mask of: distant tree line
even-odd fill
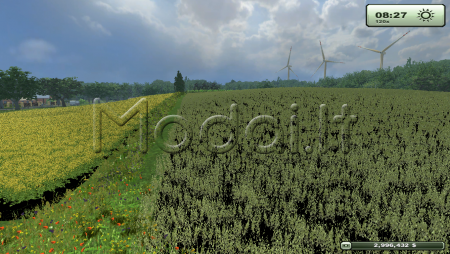
[[[179,70],[175,79],[175,84],[168,81],[156,80],[151,83],[140,84],[136,82],[131,85],[127,83],[122,84],[110,82],[103,82],[85,83],[82,81],[77,81],[75,77],[65,78],[61,79],[57,78],[45,78],[27,77],[31,73],[27,71],[21,71],[21,67],[13,66],[8,70],[4,71],[0,70],[0,99],[0,108],[4,108],[3,101],[8,99],[12,101],[16,110],[20,110],[19,101],[22,97],[29,100],[37,99],[37,95],[50,95],[52,99],[57,100],[57,105],[60,105],[60,101],[63,102],[61,106],[66,107],[66,102],[70,100],[76,100],[83,99],[92,104],[95,98],[100,98],[104,101],[117,100],[124,100],[129,98],[160,94],[173,93],[177,91],[181,92],[185,92],[185,83]]]
[[[83,99],[92,103],[95,98],[100,98],[104,101],[117,100],[124,100],[128,98],[178,92],[184,92],[204,90],[236,90],[287,87],[314,87],[359,88],[399,89],[450,92],[450,60],[423,62],[412,62],[410,57],[404,67],[398,66],[391,71],[390,67],[373,71],[364,70],[359,72],[348,73],[340,78],[326,77],[325,79],[321,78],[318,82],[291,80],[282,80],[279,76],[276,81],[263,81],[245,82],[232,80],[224,85],[204,80],[191,80],[186,77],[184,79],[178,70],[174,83],[157,79],[151,83],[146,82],[142,84],[135,82],[131,85],[127,83],[102,82],[86,83],[82,81],[77,81],[75,77],[61,79],[55,78],[45,78],[27,77],[30,72],[24,71],[15,66],[4,72],[0,69],[0,98],[9,99],[14,103],[16,109],[20,109],[18,103],[21,98],[35,99],[37,94],[50,95],[54,99],[61,100],[64,107],[66,100],[74,100]],[[3,108],[3,101],[0,99],[0,108]]]
[[[364,70],[359,72],[348,73],[340,78],[326,77],[325,79],[321,78],[318,82],[292,80],[282,80],[279,76],[276,81],[271,81],[267,80],[260,82],[257,81],[251,82],[232,81],[225,84],[223,89],[228,90],[256,89],[265,88],[288,87],[312,87],[357,88],[403,89],[412,90],[439,91],[450,92],[450,60],[446,60],[425,62],[412,62],[410,57],[405,66],[398,66],[391,70],[390,67],[373,71]]]
[[[20,110],[19,103],[20,98],[37,99],[37,94],[49,95],[58,100],[62,100],[62,103],[65,107],[65,99],[70,97],[74,93],[80,90],[82,86],[82,82],[76,80],[76,77],[68,77],[63,79],[53,78],[44,78],[38,79],[34,76],[29,78],[27,75],[31,73],[27,71],[24,72],[16,66],[12,66],[9,70],[4,71],[0,70],[0,108],[4,108],[3,101],[5,99],[10,99],[13,103],[16,110]]]
[[[223,86],[218,84],[214,82],[206,82],[202,83],[195,83],[192,90],[219,90],[223,88]]]
[[[344,75],[344,77],[336,79],[332,78],[320,79],[316,86],[325,87],[358,88],[370,88],[393,89],[421,90],[430,91],[441,91],[450,92],[450,60],[446,60],[425,62],[412,62],[410,57],[404,67],[398,66],[391,70],[389,66],[387,69],[379,69],[373,72],[369,71],[354,72],[354,73]]]

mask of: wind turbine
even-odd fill
[[[289,81],[290,74],[289,72],[291,71],[298,77],[293,70],[289,67],[293,67],[290,65],[289,64],[290,58],[292,47],[291,45],[288,61],[287,64],[285,67],[278,71],[276,73],[286,68],[287,66],[288,70],[288,79]]]
[[[380,65],[380,69],[383,69],[383,58],[386,53],[387,49],[388,49],[394,44],[397,42],[407,34],[409,33],[409,31],[397,40],[387,47],[382,51],[380,51],[372,49],[366,48],[360,46],[358,47],[362,48],[378,53],[380,53],[380,61],[381,59]]]
[[[321,43],[321,42],[320,40],[321,52],[322,50],[323,61],[322,63],[311,77],[313,76],[322,65],[324,63],[325,63],[324,70],[324,80],[326,76],[326,72],[327,62],[341,63],[345,63],[343,62],[338,62],[326,60],[324,54]]]

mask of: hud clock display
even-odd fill
[[[446,25],[445,14],[445,5],[441,4],[368,4],[366,7],[366,25],[369,27],[442,27]]]

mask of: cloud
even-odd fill
[[[111,3],[109,4],[102,1],[95,1],[94,5],[101,7],[109,12],[117,14],[134,14],[138,13],[141,15],[145,16],[145,15],[157,13],[158,9],[157,4],[150,0],[126,0],[128,1],[120,0],[111,0],[107,2]]]
[[[57,55],[58,51],[55,46],[48,42],[42,39],[29,39],[21,43],[20,43],[18,47],[11,47],[10,50],[11,55],[16,57],[19,60],[30,63],[45,63],[74,64],[80,62],[83,58],[79,55],[75,54],[61,55]]]
[[[100,31],[100,32],[109,36],[113,35],[111,33],[111,32],[104,28],[103,25],[98,22],[91,20],[92,19],[88,16],[83,16],[81,19],[91,30],[96,31]],[[77,18],[69,15],[69,19],[70,18],[77,24],[81,26],[81,25]]]
[[[161,31],[166,29],[165,25],[155,16],[159,14],[165,12],[159,8],[154,1],[148,0],[126,0],[128,1],[120,0],[109,0],[109,4],[102,1],[98,1],[93,4],[108,12],[106,13],[111,13],[121,15],[119,18],[124,18],[124,15],[138,16],[148,24],[156,28]]]
[[[42,39],[30,39],[23,42],[16,48],[14,47],[10,49],[10,53],[20,59],[29,62],[36,62],[40,63],[51,62],[51,56],[57,52],[56,47]]]
[[[202,0],[181,0],[177,6],[178,10],[178,14],[180,18],[184,17],[188,17],[188,21],[194,26],[202,27],[207,28],[214,32],[214,31],[218,32],[221,27],[228,24],[239,17],[240,7],[241,6],[239,2],[231,0],[226,1],[222,0],[210,0],[206,1]],[[243,10],[244,12],[247,10]]]

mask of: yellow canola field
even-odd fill
[[[123,126],[119,126],[103,113],[102,118],[102,149],[101,153],[95,153],[93,147],[93,104],[84,106],[19,111],[0,114],[0,181],[2,185],[0,192],[7,193],[19,193],[23,191],[33,189],[52,179],[67,179],[67,175],[74,169],[82,165],[104,156],[116,141],[124,137],[124,133],[130,130],[139,123],[139,112]],[[143,97],[139,97],[128,100],[106,103],[117,115],[121,116]],[[173,94],[146,96],[150,112],[155,107]]]

